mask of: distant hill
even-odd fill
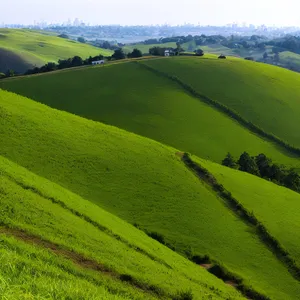
[[[94,47],[90,45],[81,43],[71,40],[58,37],[42,32],[23,29],[0,29],[0,72],[5,72],[9,69],[12,69],[17,72],[22,73],[26,71],[26,70],[35,66],[41,66],[48,62],[56,62],[60,59],[66,59],[77,55],[86,58],[90,56],[95,56],[101,54],[106,55],[110,55],[111,51]]]
[[[131,52],[135,49],[135,48],[140,50],[143,54],[149,54],[149,49],[155,47],[159,47],[166,48],[170,47],[171,48],[176,48],[176,43],[174,42],[169,42],[169,43],[151,44],[145,44],[141,43],[133,44],[125,45],[127,46],[122,47],[123,49],[126,53]]]
[[[110,293],[143,299],[152,297],[161,299],[165,295],[170,298],[180,290],[192,290],[195,299],[206,299],[208,294],[217,299],[240,298],[232,287],[228,288],[214,277],[205,276],[206,272],[147,238],[140,232],[81,198],[88,200],[131,223],[136,223],[142,228],[161,234],[167,243],[183,254],[209,255],[211,259],[243,279],[243,284],[273,299],[295,299],[300,292],[299,282],[288,272],[288,268],[267,248],[257,235],[253,227],[232,211],[217,194],[191,172],[181,160],[179,151],[154,141],[119,129],[53,109],[11,93],[0,91],[0,110],[1,144],[0,155],[27,169],[21,169],[10,162],[1,160],[1,171],[0,194],[3,219],[2,224],[7,249],[19,248],[14,257],[27,266],[15,282],[18,286],[26,276],[25,269],[42,275],[41,280],[47,278],[40,265],[46,261],[54,274],[61,274],[68,283],[71,274],[98,285],[93,276],[97,276]],[[94,273],[95,268],[113,276],[113,282]],[[68,285],[71,298],[75,286],[81,286],[86,283],[81,280]],[[83,261],[86,271],[74,269],[73,261]],[[53,278],[52,293],[62,291]],[[52,249],[58,247],[55,258],[42,248]],[[28,289],[33,293],[40,295],[42,288],[47,291],[44,283],[39,290]],[[15,240],[31,240],[29,247]],[[88,292],[98,293],[94,286],[88,285]],[[139,289],[139,293],[134,294],[131,287]],[[125,287],[117,278],[127,282]],[[11,279],[8,270],[5,278]],[[40,257],[34,262],[30,257]],[[40,245],[37,250],[31,245]],[[5,255],[13,255],[6,250]],[[36,173],[39,177],[27,171]]]

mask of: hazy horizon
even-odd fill
[[[132,25],[147,25],[166,24],[175,25],[187,23],[205,25],[225,25],[231,23],[242,23],[258,25],[264,24],[270,26],[296,26],[300,27],[300,19],[298,11],[300,5],[297,0],[287,0],[283,2],[267,0],[263,1],[263,3],[259,0],[252,0],[250,5],[248,1],[226,0],[228,1],[214,0],[202,4],[197,0],[190,0],[186,3],[168,0],[162,1],[158,0],[154,0],[150,3],[146,4],[138,0],[116,0],[112,3],[93,0],[11,0],[1,4],[0,17],[0,22],[7,24],[33,24],[34,22],[63,23],[69,19],[73,20],[78,18],[92,25],[99,24],[107,25],[109,24]]]

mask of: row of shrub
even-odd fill
[[[187,153],[185,153],[182,159],[187,166],[190,169],[197,174],[197,176],[210,185],[219,195],[236,213],[239,216],[249,223],[255,226],[257,233],[261,239],[272,251],[287,267],[291,274],[298,280],[300,280],[300,267],[296,263],[296,262],[290,255],[285,248],[281,245],[279,241],[271,235],[263,224],[255,217],[253,213],[249,212],[240,202],[231,195],[231,193],[224,188],[223,185],[219,184],[216,179],[209,171],[197,164],[191,159]]]
[[[264,154],[260,154],[256,156],[252,157],[246,152],[243,152],[237,161],[229,152],[226,156],[222,162],[223,165],[232,168],[237,169],[257,176],[273,182],[279,185],[284,186],[297,192],[300,192],[300,177],[298,173],[293,169],[287,168],[286,166],[273,163],[271,159]]]
[[[211,268],[207,269],[207,271],[224,281],[232,281],[237,284],[237,288],[243,295],[252,299],[263,300],[270,300],[270,298],[263,294],[259,293],[252,288],[243,283],[243,279],[236,275],[226,269],[226,267],[210,258],[210,255],[204,255],[194,254],[193,250],[189,247],[184,251],[184,255],[191,261],[198,265],[203,264],[212,264]],[[138,224],[133,224],[138,228],[146,233],[150,237],[156,240],[162,244],[168,247],[174,251],[176,251],[176,247],[170,244],[165,241],[165,237],[161,234],[156,232],[150,232],[146,230],[141,228]],[[172,299],[193,299],[193,295],[189,290],[181,292],[175,297]]]
[[[278,145],[295,154],[300,155],[300,148],[291,145],[272,134],[266,132],[262,129],[256,125],[251,122],[246,120],[240,115],[236,112],[224,105],[199,93],[190,86],[182,81],[176,77],[155,69],[147,65],[141,64],[146,68],[151,71],[159,75],[166,77],[180,85],[184,89],[195,97],[213,106],[222,112],[226,114],[253,132],[269,140],[278,144]]]
[[[112,56],[106,57],[102,55],[94,56],[95,57],[90,57],[84,60],[81,57],[77,56],[63,60],[59,60],[58,63],[50,62],[41,67],[36,67],[25,72],[25,75],[29,75],[33,74],[49,72],[57,70],[65,69],[69,68],[82,66],[87,65],[91,65],[93,61],[105,60],[109,61],[114,60],[118,60],[128,58],[135,58],[142,57],[142,54],[140,50],[136,49],[134,49],[130,54],[129,52],[126,56],[122,49],[117,49]]]

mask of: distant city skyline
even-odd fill
[[[112,24],[129,25],[156,25],[160,24],[179,25],[186,23],[204,25],[215,25],[224,26],[229,23],[252,24],[256,26],[264,24],[268,26],[291,26],[300,27],[300,18],[299,14],[300,4],[298,0],[286,0],[283,5],[282,1],[274,0],[266,0],[262,1],[258,0],[246,1],[229,0],[225,1],[221,0],[213,0],[206,2],[195,0],[190,0],[186,3],[181,1],[162,0],[153,0],[146,4],[139,0],[115,0],[111,2],[95,0],[12,0],[1,3],[0,18],[1,24],[16,24],[33,25],[35,22],[40,23],[44,22],[51,23],[66,23],[68,19],[73,21],[77,18],[91,25],[108,25]]]

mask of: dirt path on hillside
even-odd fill
[[[152,294],[152,296],[157,297],[157,296],[161,299],[168,299],[171,297],[165,294],[159,287],[142,282],[127,274],[120,274],[116,271],[92,259],[90,259],[72,250],[67,249],[63,246],[59,245],[47,240],[45,240],[40,237],[19,229],[13,228],[4,227],[0,227],[0,234],[4,234],[13,237],[26,243],[31,245],[40,247],[49,250],[56,255],[71,261],[76,265],[82,268],[91,270],[102,273],[101,274],[126,283],[137,289],[138,289],[144,293]]]

